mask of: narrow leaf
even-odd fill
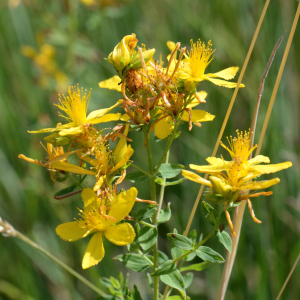
[[[176,264],[171,260],[169,260],[167,261],[158,267],[156,271],[152,274],[150,275],[153,276],[158,276],[171,273],[172,272],[175,270],[176,270]]]
[[[191,272],[188,273],[183,276],[183,278],[186,290],[189,286],[190,286],[193,280],[194,276],[195,275]]]
[[[175,164],[169,164],[163,163],[160,167],[158,171],[158,175],[159,175],[165,178],[171,178],[175,177],[181,173],[181,170],[185,168],[183,165]]]
[[[185,293],[185,287],[183,279],[179,271],[177,270],[174,271],[168,274],[162,275],[160,276],[160,280],[167,285],[169,285],[169,286]]]
[[[149,251],[156,241],[158,234],[157,228],[151,228],[147,226],[144,226],[140,231],[136,242],[147,252]]]
[[[206,221],[212,225],[213,227],[218,226],[219,215],[217,211],[211,206],[206,202],[204,201],[202,201],[202,210],[203,210]]]
[[[161,209],[160,212],[159,216],[158,223],[159,224],[169,221],[169,220],[171,216],[171,214],[170,203],[171,205],[170,201],[165,209]]]
[[[232,241],[230,235],[224,230],[221,232],[219,229],[216,233],[217,240],[222,244],[224,245],[227,250],[231,253],[232,249]]]
[[[128,253],[130,254],[119,255],[116,257],[115,258],[122,262],[126,267],[136,272],[141,272],[145,270],[150,266],[149,262],[142,257],[142,255],[134,253]]]
[[[167,235],[168,239],[172,245],[178,248],[185,250],[191,250],[193,247],[193,242],[188,238],[182,235],[173,233],[170,233]]]
[[[150,176],[148,176],[142,172],[138,171],[134,171],[136,172],[131,172],[126,175],[125,180],[128,180],[134,183],[136,183],[144,181],[150,178],[148,177]]]
[[[141,296],[136,285],[134,285],[133,292],[132,291],[132,296],[134,300],[142,300]]]
[[[157,209],[158,208],[157,205],[153,204],[149,205],[141,209],[137,212],[136,217],[139,221],[140,220],[146,219],[152,217],[154,213]]]
[[[205,246],[200,246],[196,251],[197,256],[201,258],[203,260],[207,262],[214,263],[224,263],[225,260],[224,259],[222,256],[210,248]]]
[[[73,192],[77,185],[72,185],[72,186],[65,188],[61,190],[56,193],[55,193],[54,197],[57,197],[62,196],[69,193]]]
[[[202,263],[190,265],[190,266],[180,268],[180,272],[191,270],[197,271],[201,271],[207,268],[212,264],[208,262],[202,262]]]

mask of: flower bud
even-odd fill
[[[141,60],[138,52],[131,60],[130,63],[130,69],[138,69],[142,67]],[[155,48],[148,50],[142,52],[143,56],[143,58],[146,64],[149,60],[151,60],[155,52]]]
[[[214,193],[218,195],[219,194],[224,196],[225,197],[226,197],[231,193],[232,189],[231,185],[229,185],[225,179],[218,177],[214,176],[210,176],[209,179],[212,185]]]
[[[118,45],[114,48],[113,52],[110,53],[108,57],[108,61],[114,66],[116,70],[120,71],[124,69],[130,62],[131,58],[131,54],[132,54],[134,50],[133,50],[136,45],[138,40],[136,38],[135,34],[131,34],[133,35],[128,35],[124,37]]]
[[[194,91],[196,86],[195,87],[195,83],[194,80],[190,79],[187,79],[184,83],[184,87],[185,91],[190,92]]]

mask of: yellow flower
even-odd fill
[[[191,40],[191,49],[188,55],[185,55],[185,58],[180,64],[179,70],[175,76],[178,78],[185,80],[190,79],[196,82],[199,82],[204,80],[208,80],[215,84],[215,85],[222,86],[229,88],[233,88],[236,87],[236,83],[225,81],[232,79],[236,74],[239,68],[237,67],[232,67],[228,68],[216,73],[211,73],[205,74],[205,70],[208,65],[212,61],[213,57],[211,57],[215,50],[212,50],[212,45],[210,41],[208,42],[207,46],[202,42],[200,40],[195,43]],[[239,87],[245,87],[242,83]],[[226,80],[217,79],[215,78],[221,78]],[[175,60],[173,65],[175,68]]]
[[[134,49],[137,43],[136,34],[131,34],[133,35],[128,35],[124,37],[118,45],[114,48],[113,52],[110,53],[108,57],[108,62],[109,62],[114,66],[116,70],[120,71],[124,69],[129,63],[131,59],[132,54],[134,53]]]
[[[110,151],[104,143],[103,141],[99,140],[97,148],[95,150],[95,159],[79,155],[80,158],[86,161],[94,167],[96,172],[96,179],[97,181],[94,187],[94,191],[98,191],[106,180],[110,183],[113,178],[115,172],[116,172],[126,164],[132,155],[133,155],[134,151],[131,147],[131,145],[127,145],[126,137],[129,129],[129,125],[126,125],[126,128],[122,138],[121,137],[118,143],[113,152]]]
[[[59,126],[55,128],[50,128],[42,129],[38,131],[30,131],[28,132],[33,133],[58,132],[60,136],[67,136],[78,135],[85,132],[84,125],[96,124],[104,122],[114,121],[119,120],[121,113],[113,114],[106,114],[121,103],[118,102],[112,106],[108,108],[96,110],[87,115],[87,110],[90,98],[90,93],[83,92],[83,88],[80,89],[77,85],[77,87],[69,87],[68,92],[68,96],[60,96],[60,104],[54,104],[63,111],[66,115],[59,113],[60,116],[65,118],[70,123],[63,125]]]
[[[103,244],[103,234],[111,242],[119,246],[127,245],[133,242],[135,238],[135,232],[132,226],[128,223],[116,224],[125,218],[131,210],[135,202],[137,195],[137,190],[134,188],[121,192],[112,200],[110,209],[107,215],[105,206],[91,189],[87,188],[82,191],[82,197],[84,204],[84,208],[79,212],[80,219],[76,221],[66,223],[59,225],[56,229],[57,234],[63,239],[67,241],[72,242],[85,237],[90,234],[94,233],[88,245],[82,261],[82,268],[85,269],[97,264],[103,259],[105,252]]]
[[[206,194],[207,199],[215,203],[224,204],[225,212],[227,204],[231,205],[235,202],[243,200],[247,200],[249,206],[249,210],[254,221],[260,223],[255,217],[249,198],[261,195],[269,195],[273,193],[269,192],[263,192],[251,194],[249,191],[264,189],[274,185],[280,182],[279,178],[261,181],[257,181],[254,179],[260,175],[274,173],[292,166],[292,162],[286,162],[277,164],[265,165],[260,165],[260,163],[270,163],[269,157],[259,155],[252,159],[248,160],[249,156],[256,147],[256,145],[250,149],[250,132],[237,132],[237,138],[229,139],[230,148],[221,143],[224,148],[228,150],[232,158],[232,161],[226,161],[223,159],[212,157],[207,158],[209,165],[205,166],[200,166],[191,164],[190,168],[200,173],[207,173],[211,175],[208,181],[192,172],[184,170],[182,172],[183,176],[190,180],[210,187],[210,193]],[[230,226],[230,218],[228,213],[227,218]]]
[[[51,171],[50,176],[51,174],[51,178],[55,183],[55,173],[52,171],[55,170],[60,171],[64,171],[77,174],[96,175],[96,172],[90,171],[75,165],[67,162],[66,158],[70,155],[74,153],[76,153],[81,150],[70,151],[72,152],[70,152],[64,153],[63,147],[59,147],[55,148],[52,144],[48,143],[47,142],[47,147],[46,149],[42,143],[42,145],[46,151],[48,155],[48,159],[45,163],[40,161],[29,158],[22,154],[18,156],[19,158],[24,160],[47,168]]]
[[[182,111],[181,105],[176,109],[179,109],[180,116],[180,120],[191,123],[196,123],[208,121],[212,121],[216,116],[210,114],[203,110],[192,110],[192,108],[198,105],[199,101],[194,97],[194,98],[188,106],[187,104],[187,109]],[[154,128],[155,135],[160,139],[164,139],[172,133],[174,126],[173,118],[169,113],[172,109],[171,107],[167,109],[161,109],[159,112],[159,118]],[[197,97],[204,102],[204,100],[208,93],[201,91],[197,93]],[[173,114],[177,115],[177,111],[173,111]],[[177,96],[176,102],[179,100]],[[177,105],[175,103],[175,110]]]

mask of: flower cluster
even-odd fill
[[[224,206],[226,217],[233,235],[235,235],[229,213],[227,211],[231,206],[243,200],[247,200],[250,213],[253,219],[257,223],[262,223],[255,216],[252,208],[252,204],[249,198],[256,197],[263,195],[267,196],[272,194],[272,192],[260,192],[256,193],[257,190],[264,189],[279,183],[279,178],[261,181],[255,180],[260,176],[264,174],[274,173],[292,166],[292,162],[287,162],[270,165],[260,165],[260,163],[270,163],[269,157],[259,155],[252,159],[248,159],[255,147],[250,148],[250,132],[241,132],[237,131],[237,137],[228,139],[230,148],[221,143],[221,144],[231,155],[233,161],[226,161],[222,158],[211,157],[207,158],[209,165],[205,166],[200,166],[191,164],[190,168],[200,173],[206,173],[210,174],[209,181],[190,171],[182,170],[183,176],[190,180],[203,184],[209,187],[209,191],[205,195],[208,200],[216,204],[220,204]]]

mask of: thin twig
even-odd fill
[[[300,254],[299,254],[289,274],[284,283],[284,284],[277,297],[276,300],[279,300],[289,280],[294,270],[298,263],[300,258]]]

